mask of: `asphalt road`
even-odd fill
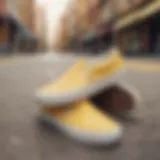
[[[118,160],[116,159],[125,160],[143,160],[141,159],[150,160],[159,160],[160,158],[159,150],[160,146],[160,100],[160,66],[157,60],[156,61],[152,60],[152,67],[144,67],[143,63],[149,64],[150,60],[141,61],[131,63],[131,68],[125,78],[130,83],[138,88],[141,93],[143,99],[143,103],[135,109],[135,113],[127,120],[121,120],[125,128],[125,131],[122,143],[113,147],[105,148],[96,148],[80,145],[69,140],[56,130],[46,126],[38,121],[39,112],[38,111],[39,106],[35,102],[33,96],[34,91],[41,85],[58,76],[68,65],[74,63],[70,58],[62,57],[58,58],[54,56],[39,56],[35,57],[24,57],[0,61],[0,141],[0,160],[69,160],[73,159],[80,160]]]

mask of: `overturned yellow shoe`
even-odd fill
[[[121,55],[118,50],[114,49],[112,50],[111,50],[108,56],[103,59],[99,60],[96,62],[92,63],[85,60],[79,60],[66,72],[59,78],[55,81],[48,85],[41,88],[36,94],[36,96],[38,100],[41,104],[48,105],[62,105],[78,101],[82,99],[86,99],[91,96],[92,96],[103,89],[105,86],[105,88],[115,82],[119,76],[123,76],[122,75],[126,69],[124,64],[125,64]]]
[[[49,108],[45,107],[42,109],[41,116],[42,119],[52,124],[62,131],[65,135],[77,141],[81,142],[85,144],[106,145],[110,144],[115,143],[121,139],[122,135],[122,130],[121,126],[110,117],[109,116],[104,114],[94,106],[94,105],[87,101],[83,101],[71,105],[67,107],[63,108]]]

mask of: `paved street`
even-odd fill
[[[38,114],[38,107],[33,98],[33,94],[36,88],[61,74],[66,67],[74,61],[70,57],[64,56],[59,57],[48,55],[50,56],[21,57],[10,59],[6,59],[0,60],[0,140],[0,160],[69,160],[73,159],[80,160],[127,160],[143,160],[141,159],[150,160],[159,160],[160,158],[159,150],[160,146],[160,95],[159,97],[160,89],[160,65],[159,60],[129,60],[130,70],[125,78],[139,89],[143,98],[143,103],[139,106],[137,108],[133,116],[128,121],[124,120],[122,122],[125,127],[124,137],[122,143],[111,148],[92,148],[76,144],[66,138],[55,129],[51,129],[42,124],[37,120]]]

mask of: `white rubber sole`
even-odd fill
[[[48,123],[52,124],[54,126],[58,129],[66,136],[73,140],[84,144],[100,146],[103,145],[107,145],[116,144],[114,143],[119,142],[122,137],[123,130],[121,126],[119,125],[117,125],[117,128],[111,132],[107,131],[103,133],[97,133],[89,132],[78,129],[65,125],[61,123],[60,123],[52,118],[48,115],[46,114],[42,114],[40,118]]]
[[[119,77],[123,77],[126,72],[127,72],[127,68],[123,68],[112,75],[110,76],[108,76],[104,79],[95,83],[89,85],[80,89],[74,91],[58,94],[50,94],[42,95],[38,93],[36,93],[36,96],[37,102],[41,104],[42,105],[51,105],[61,106],[66,104],[75,102],[79,100],[86,99],[94,95],[98,92],[99,92],[105,88],[110,86],[116,83]]]
[[[137,89],[131,85],[129,84],[127,83],[129,82],[124,81],[122,82],[120,82],[116,84],[118,86],[122,88],[128,92],[132,97],[136,107],[137,106],[138,106],[143,103],[143,100],[141,95],[139,91],[137,90],[139,89]]]

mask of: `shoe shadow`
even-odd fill
[[[121,113],[110,113],[111,116],[115,118],[115,119],[121,123],[131,125],[135,125],[139,123],[140,121],[140,120],[137,116],[133,114],[128,112],[129,113],[124,114],[124,113],[119,114]]]
[[[88,144],[84,144],[80,142],[72,140],[64,135],[63,133],[58,130],[55,126],[48,122],[40,118],[38,118],[38,120],[37,124],[40,131],[45,132],[46,132],[46,134],[50,135],[57,136],[64,140],[64,142],[70,144],[70,145],[75,147],[82,148],[84,149],[93,151],[93,152],[98,150],[99,151],[113,151],[117,149],[121,146],[122,143],[119,141],[110,145],[97,145],[99,146]]]
[[[101,151],[106,151],[104,152],[109,151],[107,152],[112,151],[114,151],[120,148],[122,144],[122,142],[118,141],[120,142],[113,143],[115,144],[105,145],[101,145],[97,146],[93,145],[83,145],[83,147],[87,148],[85,149],[90,149],[94,151],[98,151],[96,150]]]
[[[40,117],[38,117],[37,124],[39,129],[44,131],[48,133],[61,134],[56,127],[47,121],[43,119]]]

